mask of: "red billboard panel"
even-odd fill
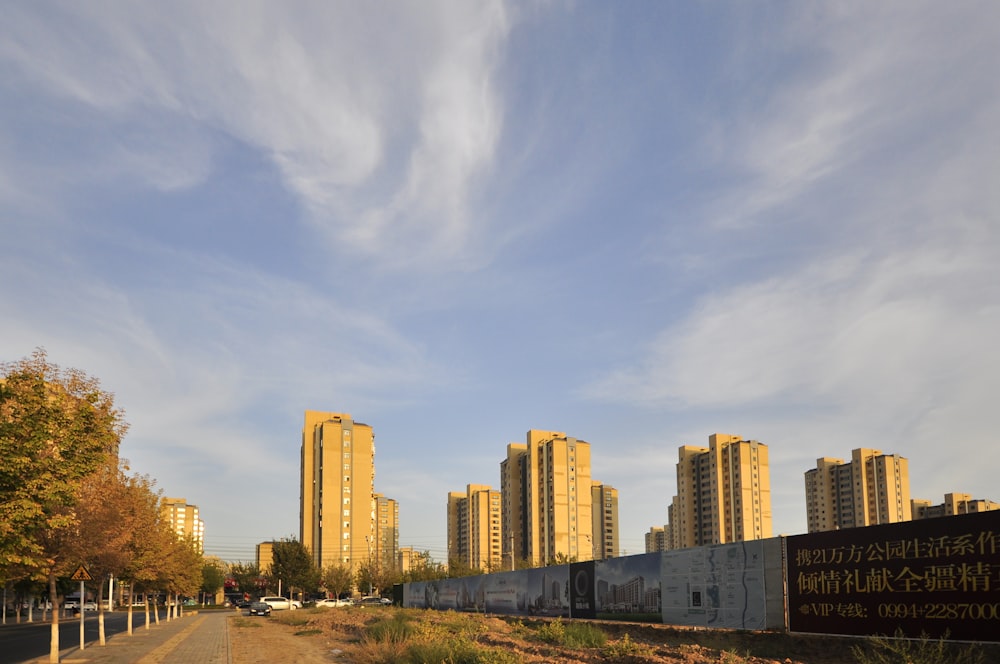
[[[935,639],[947,633],[952,640],[1000,641],[1000,511],[995,511],[793,536],[786,539],[789,629],[794,632],[858,635],[882,634],[892,636],[900,629],[909,638],[925,634]]]

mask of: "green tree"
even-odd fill
[[[119,444],[127,428],[121,411],[114,406],[113,395],[101,389],[98,381],[78,370],[61,368],[49,362],[44,351],[38,348],[30,358],[2,365],[0,376],[0,457],[5,461],[0,467],[0,574],[8,575],[13,571],[20,575],[46,580],[53,603],[49,661],[58,662],[58,577],[69,573],[78,561],[72,559],[72,541],[78,522],[76,510],[83,480],[101,467],[116,466]]]
[[[350,592],[353,586],[353,574],[348,566],[341,564],[330,565],[322,569],[321,576],[321,586],[329,593],[339,598]]]
[[[218,591],[222,588],[225,582],[225,576],[224,567],[222,561],[217,558],[206,557],[203,562],[202,567],[202,579],[201,592],[203,593],[202,602],[203,606],[206,602],[206,597],[210,596],[214,597]]]
[[[272,552],[273,559],[269,575],[271,579],[271,585],[277,585],[280,579],[282,587],[288,589],[290,596],[293,589],[308,592],[315,592],[320,584],[320,574],[309,552],[303,544],[293,537],[274,542]]]
[[[256,564],[247,562],[238,562],[230,564],[229,575],[232,577],[237,589],[246,596],[253,598],[260,595],[259,583],[262,577],[259,567]]]
[[[401,581],[408,582],[426,581],[447,578],[448,573],[444,565],[435,562],[428,551],[420,553],[415,553],[411,560],[409,569],[402,574]]]

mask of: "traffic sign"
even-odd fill
[[[84,565],[80,565],[76,570],[71,577],[71,580],[78,581],[93,581],[92,577]]]

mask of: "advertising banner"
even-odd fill
[[[662,621],[669,624],[732,629],[764,629],[772,626],[767,621],[764,554],[766,545],[777,540],[755,540],[663,552],[662,564],[663,602]],[[772,591],[781,593],[780,585]]]
[[[913,639],[924,633],[935,639],[947,634],[953,640],[1000,641],[1000,512],[995,511],[800,535],[786,538],[789,631],[851,635],[894,634],[898,629]]]

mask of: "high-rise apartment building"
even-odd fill
[[[377,540],[374,455],[375,451],[373,430],[369,425],[354,421],[349,414],[306,411],[302,434],[300,504],[300,541],[309,550],[317,566],[345,565],[355,570],[369,559]]]
[[[618,492],[615,488],[597,481],[592,481],[591,493],[593,545],[592,558],[596,560],[602,560],[617,557],[619,553]]]
[[[768,452],[767,446],[753,440],[743,440],[740,436],[717,433],[709,436],[709,447],[683,446],[679,448],[679,459],[676,468],[678,494],[672,504],[670,527],[678,548],[683,548],[771,537],[772,529]]]
[[[949,493],[944,495],[944,502],[938,505],[932,505],[929,500],[911,499],[911,513],[914,520],[988,511],[1000,510],[1000,504],[986,499],[973,499],[972,495],[961,493]]]
[[[274,561],[274,541],[265,541],[256,545],[256,564],[261,574],[264,575],[269,574]]]
[[[376,535],[372,553],[377,569],[395,569],[398,562],[397,558],[399,549],[399,511],[398,502],[381,494],[375,494],[376,514]]]
[[[592,556],[593,546],[590,452],[590,443],[566,436],[563,432],[528,430],[526,444],[511,443],[507,447],[507,458],[500,463],[501,477],[503,550],[506,564],[519,558],[536,565],[552,561],[560,554],[568,559],[587,560]]]
[[[875,449],[859,448],[852,451],[852,460],[846,463],[840,459],[826,457],[818,459],[816,468],[805,471],[806,508],[808,533],[899,522],[911,520],[911,505],[907,459],[896,454],[889,455]]]
[[[184,498],[176,498],[164,497],[161,502],[161,513],[172,531],[176,533],[181,539],[188,539],[193,543],[200,554],[204,554],[204,523],[199,516],[199,508],[195,505],[188,504]]]
[[[496,570],[502,566],[501,518],[501,492],[484,485],[468,484],[465,492],[449,492],[448,497],[448,518],[447,525],[448,559],[449,565],[458,564],[481,570]]]
[[[653,526],[645,535],[645,553],[649,553],[665,551],[668,549],[666,541],[666,528]]]

